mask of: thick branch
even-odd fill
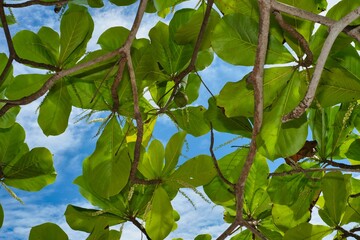
[[[144,234],[148,240],[151,240],[150,236],[147,233],[145,229],[139,221],[134,217],[130,217],[129,220]]]
[[[272,2],[272,8],[275,10],[289,14],[296,17],[319,23],[326,26],[330,27],[336,23],[336,21],[332,19],[316,14],[297,8],[274,0]],[[347,26],[342,29],[344,33],[355,39],[360,42],[360,32],[353,29],[355,27]]]
[[[214,136],[212,123],[210,121],[210,125],[211,129],[210,128],[211,138],[210,147],[210,151],[213,161],[214,166],[217,172],[217,174],[223,182],[230,186],[233,190],[235,188],[235,184],[231,183],[230,181],[225,178],[220,169],[215,155],[213,150],[214,142]]]
[[[284,20],[282,16],[278,11],[274,11],[273,13],[275,16],[275,18],[281,27],[287,32],[294,38],[298,41],[303,51],[305,52],[306,56],[305,60],[301,63],[300,61],[301,66],[308,67],[313,63],[313,55],[308,44],[306,40],[297,30],[287,23]]]
[[[335,229],[342,232],[342,236],[346,239],[348,237],[353,237],[355,239],[360,240],[360,236],[350,231],[348,231],[340,226],[336,226],[338,227],[335,227]]]
[[[240,176],[236,184],[235,190],[236,196],[236,219],[223,234],[218,237],[218,240],[224,239],[232,233],[238,225],[243,225],[245,226],[261,239],[267,239],[255,228],[251,228],[243,218],[243,209],[244,193],[246,181],[255,158],[257,148],[256,143],[256,138],[261,128],[263,116],[263,78],[264,68],[268,44],[268,39],[270,26],[270,22],[271,0],[258,0],[260,12],[258,45],[254,67],[251,76],[254,88],[255,109],[254,120],[254,126],[248,155]]]
[[[0,117],[4,115],[8,110],[15,106],[28,104],[34,101],[42,96],[60,79],[66,76],[76,72],[80,70],[91,66],[96,64],[107,60],[119,55],[120,50],[116,50],[114,51],[106,54],[95,59],[93,59],[87,62],[77,65],[69,69],[63,70],[57,73],[50,77],[40,89],[34,93],[28,96],[15,100],[8,100],[0,99],[0,102],[4,102],[6,103],[0,110]]]
[[[317,62],[313,75],[306,94],[304,98],[296,108],[291,112],[283,117],[281,121],[286,122],[295,118],[299,118],[306,110],[311,104],[315,96],[316,90],[319,83],[322,72],[329,54],[332,46],[338,36],[344,28],[360,16],[360,6],[354,10],[335,23],[330,27],[330,31],[324,43],[323,47],[319,56]]]
[[[20,3],[4,3],[3,5],[4,7],[19,8],[25,7],[33,5],[51,6],[59,4],[62,5],[68,3],[68,0],[51,1],[47,2],[36,0],[31,0],[33,1],[28,1]]]
[[[4,32],[8,47],[9,54],[9,58],[6,65],[2,72],[0,76],[0,85],[2,85],[2,84],[5,79],[5,77],[9,72],[11,68],[12,64],[13,61],[16,56],[9,29],[4,9],[4,4],[3,0],[0,0],[0,18]]]
[[[113,107],[112,111],[115,112],[117,112],[119,108],[120,103],[118,95],[118,90],[123,74],[125,67],[126,62],[126,58],[122,58],[119,63],[118,71],[111,88],[111,93],[113,101]]]

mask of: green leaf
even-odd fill
[[[226,116],[222,107],[217,106],[217,99],[212,97],[208,101],[209,106],[207,111],[204,114],[205,119],[209,122],[211,122],[213,127],[216,131],[229,133],[238,134],[245,137],[251,138],[252,127],[247,117],[228,117]]]
[[[20,124],[16,123],[9,128],[4,129],[0,128],[0,164],[5,165],[9,165],[10,162],[16,160],[17,156],[17,155],[21,154],[21,147],[24,143],[25,137],[25,132],[21,125]]]
[[[59,55],[60,38],[58,32],[57,32],[51,28],[43,26],[43,27],[40,28],[38,32],[38,35],[43,43],[44,43],[44,47],[48,49],[46,50],[53,55],[55,59],[58,59]]]
[[[115,215],[98,210],[90,209],[83,208],[71,205],[68,205],[65,212],[66,221],[72,229],[77,230],[84,231],[90,233],[94,228],[97,222],[100,221],[106,223],[106,225],[111,226],[119,224],[125,221],[125,220]]]
[[[348,151],[345,154],[346,157],[350,159],[360,161],[360,139],[356,139],[351,143],[349,149],[348,147]]]
[[[169,33],[169,28],[165,23],[159,22],[150,30],[149,35],[151,41],[151,45],[153,50],[153,55],[154,59],[164,70],[168,74],[175,74],[181,71],[189,62],[192,55],[193,50],[191,45],[178,45],[170,38]]]
[[[123,27],[112,27],[103,32],[99,38],[97,43],[100,45],[103,50],[112,51],[120,48],[125,42],[130,32],[129,30]]]
[[[47,45],[41,39],[37,34],[32,32],[28,30],[22,30],[13,37],[13,41],[16,52],[20,58],[27,59],[35,62],[48,64],[56,66],[56,59],[55,57]]]
[[[307,222],[310,216],[310,212],[308,211],[299,218],[297,217],[295,212],[294,211],[295,209],[285,205],[273,204],[272,211],[272,215],[274,222],[278,228],[284,231],[293,228],[302,223]]]
[[[254,91],[251,85],[247,84],[246,80],[251,76],[247,74],[243,79],[237,82],[227,82],[220,92],[219,96],[216,97],[218,106],[224,109],[226,117],[234,117],[241,116],[252,117],[254,113]],[[275,68],[265,69],[264,76],[264,108],[270,107],[274,100],[278,99],[281,93],[286,86],[289,80],[292,76],[295,70],[291,67],[281,67]],[[233,101],[233,99],[237,99],[237,101]]]
[[[68,9],[63,15],[61,20],[60,29],[60,45],[59,66],[65,66],[76,61],[85,53],[87,43],[91,37],[93,31],[94,25],[93,21],[90,15],[85,7],[71,4]]]
[[[27,191],[39,191],[44,187],[54,182],[56,177],[56,173],[53,164],[53,160],[51,152],[47,148],[35,148],[30,151],[17,160],[9,162],[10,167],[4,168],[3,171],[5,176],[4,183],[10,186],[21,189]]]
[[[180,128],[184,130],[188,133],[196,137],[201,136],[209,132],[210,128],[208,122],[204,119],[204,114],[206,110],[203,106],[199,106],[195,107],[190,106],[185,108],[175,110],[168,113],[168,115]]]
[[[323,192],[323,196],[325,200],[325,205],[323,210],[329,217],[332,223],[326,222],[331,226],[335,226],[339,224],[344,213],[347,203],[347,199],[349,195],[349,190],[350,186],[349,175],[344,175],[340,172],[328,172],[323,178],[321,182],[321,187]],[[320,210],[319,212],[321,217]]]
[[[13,68],[11,65],[8,72],[4,77],[4,79],[0,84],[0,94],[1,96],[3,92],[7,87],[9,85],[13,82]],[[5,68],[8,61],[8,57],[4,53],[0,53],[0,72],[3,72]]]
[[[88,3],[90,7],[96,8],[100,8],[104,6],[104,4],[102,0],[87,0]]]
[[[173,209],[171,205],[169,197],[165,190],[161,187],[158,187],[154,192],[153,198],[151,204],[151,208],[146,217],[146,223],[145,228],[151,239],[156,240],[161,240],[165,238],[171,231],[175,222],[173,215]]]
[[[110,0],[110,2],[118,6],[127,6],[132,4],[136,2],[138,0]]]
[[[254,64],[255,60],[256,51],[258,43],[258,24],[253,20],[247,16],[239,13],[233,14],[225,15],[216,26],[213,32],[211,43],[215,52],[220,58],[229,63],[236,65],[251,66]],[[267,53],[266,64],[284,63],[294,61],[292,56],[282,44],[282,43],[270,35],[269,44],[269,49]]]
[[[191,9],[183,9],[176,11],[173,17],[170,22],[169,27],[172,37],[176,43],[183,45],[190,44],[194,45],[197,39],[203,20],[206,7],[206,4],[202,4],[197,10]],[[204,33],[202,43],[200,49],[208,49],[211,45],[210,40],[211,34],[217,23],[219,22],[220,18],[219,14],[213,9],[210,14],[207,27]]]
[[[0,128],[7,128],[12,127],[16,120],[16,117],[20,111],[20,107],[18,106],[16,106],[7,111],[0,119]],[[3,106],[3,104],[0,104],[0,106]]]
[[[295,71],[287,85],[280,94],[277,100],[273,103],[269,112],[264,112],[264,119],[261,131],[257,139],[258,148],[261,153],[269,159],[272,160],[282,157],[290,156],[296,154],[303,146],[308,134],[308,126],[306,116],[305,114],[299,118],[286,123],[282,123],[282,117],[296,107],[303,98],[307,87],[305,83],[304,74]]]
[[[16,19],[14,15],[12,14],[8,15],[5,15],[7,24],[10,25],[14,24],[16,23]],[[3,27],[2,23],[0,21],[0,27]]]
[[[30,234],[29,236],[29,240],[46,240],[50,238],[53,240],[67,240],[69,239],[66,233],[57,225],[53,223],[48,222],[46,223],[42,224],[31,228]]]
[[[211,240],[212,238],[210,234],[199,234],[201,235],[197,235],[194,240]]]
[[[161,142],[160,141],[155,139],[151,142],[147,152],[149,157],[149,162],[153,171],[154,171],[155,177],[160,177],[162,173],[164,163],[165,151],[165,150]]]
[[[68,125],[68,121],[71,111],[72,107],[69,93],[63,81],[56,84],[49,92],[40,106],[40,109],[38,119],[38,123],[41,128],[43,132],[46,136],[53,135],[58,135],[64,132]]]
[[[303,223],[298,226],[294,228],[287,231],[284,236],[284,240],[305,240],[303,239],[312,240],[321,240],[326,236],[332,232],[332,229],[326,226],[317,225],[313,225],[309,223]]]
[[[194,188],[209,183],[216,175],[216,171],[211,157],[206,155],[199,155],[189,160],[184,163],[172,174],[171,174],[167,180],[168,184],[177,187],[175,188],[189,187]]]
[[[171,137],[166,146],[165,151],[165,165],[163,169],[163,176],[165,176],[172,172],[176,166],[178,162],[181,152],[185,140],[186,134],[187,133],[183,131],[175,133],[172,137]]]
[[[232,237],[230,240],[251,240],[253,239],[253,235],[251,231],[250,233],[250,231],[246,229],[247,230],[242,231],[238,234]]]
[[[0,229],[2,227],[4,219],[4,213],[2,205],[0,203]]]
[[[360,221],[360,200],[357,196],[357,198],[350,198],[346,207],[345,212],[344,210],[344,215],[342,219],[341,224],[342,225],[349,224],[347,223],[354,222],[359,223]]]
[[[83,175],[92,190],[101,197],[108,198],[117,194],[124,188],[128,181],[131,166],[128,151],[122,144],[124,136],[115,116],[113,116],[107,124],[97,142],[95,150],[90,157],[83,162]]]
[[[332,68],[328,70],[324,69],[321,79],[320,84],[317,91],[316,97],[323,108],[324,107],[331,106],[335,105],[339,103],[350,102],[360,99],[360,76],[355,77],[347,71],[342,68]],[[337,80],[341,77],[341,81]]]
[[[43,85],[51,76],[52,75],[32,74],[25,74],[21,75],[17,75],[11,85],[8,86],[6,90],[6,96],[10,99],[20,99],[26,96],[28,96],[34,93],[40,89]]]

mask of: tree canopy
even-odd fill
[[[234,240],[259,239],[322,239],[330,234],[335,235],[335,239],[360,238],[358,225],[360,221],[360,182],[356,173],[360,171],[360,57],[360,0],[342,0],[328,10],[326,0],[295,1],[291,0],[202,0],[193,8],[176,8],[183,0],[110,0],[114,8],[120,8],[134,4],[138,7],[132,27],[116,26],[105,30],[97,40],[98,50],[86,51],[94,29],[94,22],[89,9],[104,7],[103,0],[31,0],[24,2],[0,0],[1,25],[9,52],[0,53],[0,179],[2,186],[16,198],[16,190],[37,191],[54,182],[56,177],[52,154],[45,146],[30,149],[25,142],[25,129],[15,120],[20,110],[35,100],[42,99],[38,113],[38,124],[46,136],[60,135],[67,130],[70,114],[75,107],[86,111],[85,119],[99,112],[105,117],[100,127],[95,149],[83,162],[83,172],[74,181],[82,195],[95,208],[87,209],[69,204],[64,214],[68,225],[73,229],[90,233],[88,239],[119,239],[122,232],[109,227],[127,222],[134,224],[147,239],[162,240],[176,229],[179,216],[172,201],[183,187],[196,190],[202,187],[209,201],[224,208],[224,221],[230,224],[217,239],[230,237]],[[253,70],[237,82],[227,82],[219,92],[210,92],[207,106],[193,104],[199,96],[199,88],[204,82],[199,72],[212,65],[215,56],[234,66],[249,66]],[[24,8],[32,5],[53,6],[61,16],[59,32],[43,25],[36,33],[25,28],[13,35],[9,28],[17,21],[11,9]],[[249,146],[242,146],[218,160],[214,151],[214,131],[234,134],[250,140]],[[182,163],[178,162],[188,134],[197,137],[210,134],[209,153],[196,156]],[[68,239],[67,235],[57,224],[47,222],[32,228],[28,239]],[[179,129],[166,144],[152,136],[158,118],[166,114]],[[162,21],[153,24],[146,38],[136,38],[144,14],[156,14],[161,17],[171,17],[168,24]],[[13,75],[13,70],[21,64],[41,70],[37,73]],[[315,225],[309,222],[315,207],[324,225]],[[274,172],[269,172],[269,160],[282,162]],[[192,237],[197,240],[207,240],[213,238],[209,233]],[[5,205],[0,205],[0,228],[3,222]],[[327,9],[326,16],[319,14]]]

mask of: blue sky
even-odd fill
[[[48,221],[56,223],[63,228],[71,239],[85,239],[87,235],[81,232],[71,230],[66,224],[64,214],[67,204],[71,204],[88,208],[93,208],[79,193],[76,186],[71,183],[76,177],[82,174],[82,160],[93,152],[96,141],[95,135],[99,124],[88,124],[83,121],[75,123],[81,110],[73,108],[68,128],[64,134],[56,137],[47,137],[43,135],[41,130],[37,124],[37,110],[40,100],[23,107],[18,117],[18,121],[27,131],[26,141],[30,148],[41,146],[49,148],[54,155],[55,168],[58,173],[56,182],[35,193],[30,193],[14,189],[15,193],[24,201],[26,205],[21,205],[2,188],[0,188],[0,199],[5,212],[5,221],[3,226],[0,230],[0,239],[9,239],[18,240],[27,239],[31,227]],[[226,225],[223,221],[222,209],[206,202],[190,190],[186,192],[196,205],[196,209],[182,196],[178,195],[173,202],[173,206],[181,215],[177,230],[167,238],[180,237],[184,239],[192,239],[199,233],[211,233],[215,236],[224,231]],[[130,28],[132,23],[135,6],[124,8],[115,7],[107,4],[105,8],[98,10],[94,10],[92,15],[95,25],[93,37],[88,46],[88,50],[93,50],[97,48],[96,43],[99,35],[108,28],[112,26],[122,26]],[[13,9],[19,24],[10,27],[13,35],[21,29],[30,29],[35,32],[44,24],[56,30],[59,30],[59,15],[53,12],[53,7],[42,7],[37,6],[24,9]],[[202,77],[213,93],[217,94],[224,84],[228,81],[238,81],[248,72],[249,68],[231,66],[215,57],[214,63],[208,68],[201,72]],[[202,153],[209,154],[210,138],[208,134],[199,138],[187,137],[189,150],[182,153],[189,158]],[[215,140],[215,148],[228,141],[235,139],[234,142],[218,149],[215,153],[219,159],[226,153],[234,150],[230,145],[241,145],[246,142],[233,135],[216,133]],[[169,137],[177,130],[169,118],[162,117],[157,123],[154,138],[161,140],[165,145]],[[154,14],[147,14],[138,33],[138,37],[146,37],[149,30],[160,19]],[[140,231],[127,224],[124,230],[123,239],[141,239]],[[202,87],[199,99],[196,103],[207,106],[207,100],[211,95]],[[34,70],[23,66],[15,65],[15,75],[33,72]],[[7,52],[4,36],[0,33],[0,52]],[[182,5],[192,7],[196,5],[196,1],[190,1]]]

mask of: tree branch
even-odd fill
[[[51,1],[47,2],[36,0],[30,0],[32,1],[28,1],[20,3],[4,3],[3,6],[5,7],[16,8],[20,8],[29,6],[34,5],[51,6],[59,4],[62,5],[68,3],[68,0]]]
[[[210,121],[210,128],[211,138],[210,147],[210,151],[213,161],[214,166],[217,172],[217,174],[223,182],[230,186],[233,190],[235,188],[235,184],[231,183],[230,181],[225,178],[220,169],[215,155],[213,150],[214,140],[214,136],[212,123]]]
[[[113,107],[112,111],[115,112],[117,112],[120,104],[118,94],[118,90],[123,74],[125,67],[126,62],[126,58],[122,57],[119,63],[118,71],[111,88],[111,93],[113,101]]]
[[[150,236],[147,233],[145,229],[139,221],[134,217],[129,217],[129,220],[144,234],[148,240],[151,240]]]
[[[350,231],[348,231],[340,226],[336,226],[335,229],[341,232],[342,232],[342,236],[346,238],[348,237],[352,237],[358,240],[360,239],[360,236]]]
[[[306,40],[297,30],[287,23],[284,20],[282,16],[278,11],[274,11],[273,13],[275,16],[275,18],[281,27],[282,28],[287,32],[294,38],[298,41],[303,51],[305,52],[306,56],[305,60],[302,63],[300,60],[300,66],[307,67],[309,67],[313,62],[313,55],[308,44]]]
[[[269,177],[274,177],[290,175],[299,173],[318,172],[330,172],[334,171],[349,172],[360,172],[360,169],[339,168],[314,168],[304,169],[300,168],[302,169],[294,169],[289,171],[283,172],[277,172],[271,173],[270,172]]]
[[[341,168],[348,169],[359,169],[360,171],[360,165],[350,165],[342,163],[331,161],[333,160],[323,160],[325,161],[321,161],[321,163],[325,163],[329,165]]]
[[[55,74],[49,78],[39,90],[28,96],[24,97],[20,99],[12,100],[0,99],[0,103],[1,102],[7,103],[0,109],[0,117],[4,115],[7,111],[13,107],[20,105],[25,105],[30,103],[34,101],[44,95],[57,81],[66,76],[88,67],[107,60],[119,55],[123,48],[119,49],[121,50],[116,50],[99,57],[91,60],[87,62],[77,65],[71,68],[60,71]]]
[[[206,28],[208,24],[213,4],[214,4],[214,0],[208,0],[207,5],[201,27],[200,28],[198,36],[196,41],[191,59],[189,65],[182,71],[173,78],[173,80],[175,83],[172,93],[165,106],[160,109],[159,112],[166,112],[166,110],[174,98],[175,94],[177,93],[178,87],[182,79],[191,72],[195,69],[195,65],[197,58],[198,53],[200,49],[202,43]]]
[[[329,27],[333,26],[336,22],[335,20],[319,15],[300,9],[280,2],[273,0],[272,3],[272,8],[275,10],[289,14],[293,16],[297,17],[311,21],[316,22]],[[347,26],[342,29],[344,33],[360,42],[360,32],[356,30],[354,29],[357,29],[351,26]]]
[[[251,76],[254,87],[255,110],[254,117],[254,126],[248,155],[243,167],[241,174],[236,184],[235,190],[236,196],[236,220],[216,239],[220,240],[224,239],[231,234],[238,225],[242,225],[245,226],[261,239],[267,239],[257,229],[251,226],[243,218],[244,191],[245,189],[246,181],[255,158],[257,148],[256,143],[256,138],[261,128],[263,116],[263,80],[264,68],[268,44],[268,39],[270,26],[270,22],[271,0],[258,0],[259,7],[260,11],[259,30],[258,44],[254,68]]]
[[[295,118],[299,118],[307,109],[311,104],[315,96],[316,90],[320,80],[322,72],[331,49],[331,48],[337,37],[344,28],[360,16],[360,7],[357,8],[335,23],[330,27],[330,31],[324,43],[316,65],[314,71],[313,75],[306,94],[304,98],[295,109],[288,114],[282,117],[282,121],[285,122],[289,121]]]

